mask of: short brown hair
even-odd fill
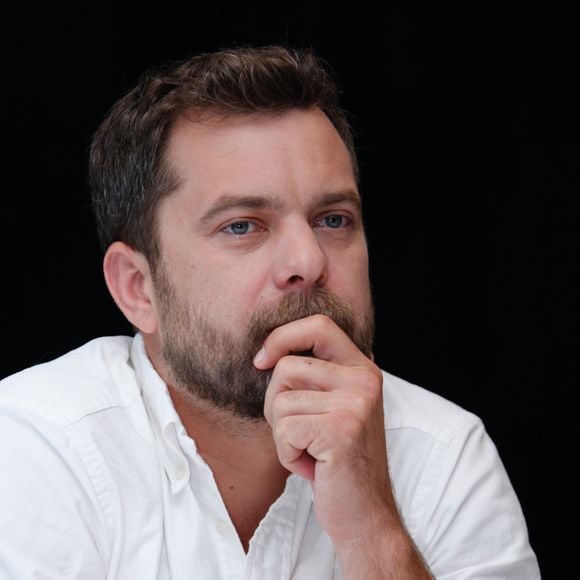
[[[184,60],[146,71],[139,79],[135,87],[116,102],[94,134],[90,149],[89,182],[99,238],[104,249],[117,240],[123,241],[144,254],[152,265],[156,265],[159,255],[155,218],[158,201],[176,187],[176,180],[163,161],[168,138],[174,122],[183,115],[228,117],[256,112],[282,112],[293,109],[320,108],[331,121],[350,152],[355,178],[358,174],[352,131],[345,112],[338,105],[338,91],[330,67],[310,50],[289,49],[281,46],[260,47],[241,47],[200,54]]]

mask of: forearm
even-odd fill
[[[336,550],[340,561],[345,580],[435,580],[433,576],[411,538],[402,526],[373,536],[366,535],[350,545]]]

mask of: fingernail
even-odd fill
[[[258,353],[256,355],[253,362],[254,362],[255,365],[259,365],[264,359],[265,357],[265,350],[263,346]]]

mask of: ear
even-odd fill
[[[106,284],[116,304],[133,326],[145,333],[154,333],[158,327],[157,311],[155,307],[152,278],[149,264],[144,255],[122,242],[118,241],[111,244],[104,257],[103,268]]]

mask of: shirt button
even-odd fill
[[[228,527],[226,523],[222,520],[218,520],[216,524],[217,529],[220,534],[224,535],[228,532]]]
[[[179,465],[181,466],[178,466],[175,472],[175,476],[177,480],[181,480],[186,474],[186,467],[183,465]]]

